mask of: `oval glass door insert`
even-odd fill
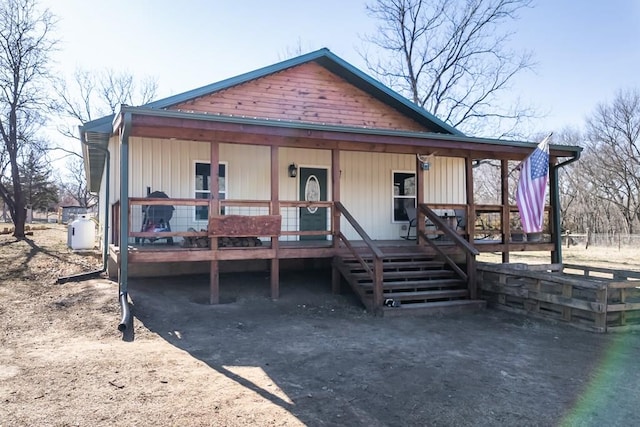
[[[320,185],[318,180],[315,175],[310,175],[307,179],[305,185],[305,189],[304,193],[305,195],[305,201],[315,202],[320,201]],[[316,212],[318,208],[314,206],[307,208],[308,212],[312,214]]]

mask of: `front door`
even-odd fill
[[[303,168],[302,166],[299,170],[300,187],[300,194],[299,196],[301,201],[327,201],[327,170],[318,168]],[[327,208],[320,208],[316,207],[306,208],[299,208],[300,214],[300,231],[319,230],[327,230]],[[319,236],[300,236],[300,240],[327,240],[325,235]]]

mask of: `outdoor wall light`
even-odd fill
[[[288,173],[289,177],[294,178],[297,176],[298,168],[296,164],[294,163],[293,163],[289,165],[288,169]]]

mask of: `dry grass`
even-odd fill
[[[589,266],[640,271],[640,250],[635,248],[601,247],[590,246],[587,250],[582,246],[562,247],[563,263],[568,264],[575,264]],[[510,254],[510,262],[522,262],[532,264],[541,264],[550,263],[550,254],[547,252],[519,252]],[[479,261],[490,262],[501,262],[501,254],[483,253],[478,258]]]

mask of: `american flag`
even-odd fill
[[[546,195],[548,178],[549,162],[549,144],[550,134],[540,143],[532,154],[524,160],[520,167],[520,178],[518,184],[516,196],[516,200],[521,219],[523,231],[527,233],[541,232],[543,227],[544,210]]]

